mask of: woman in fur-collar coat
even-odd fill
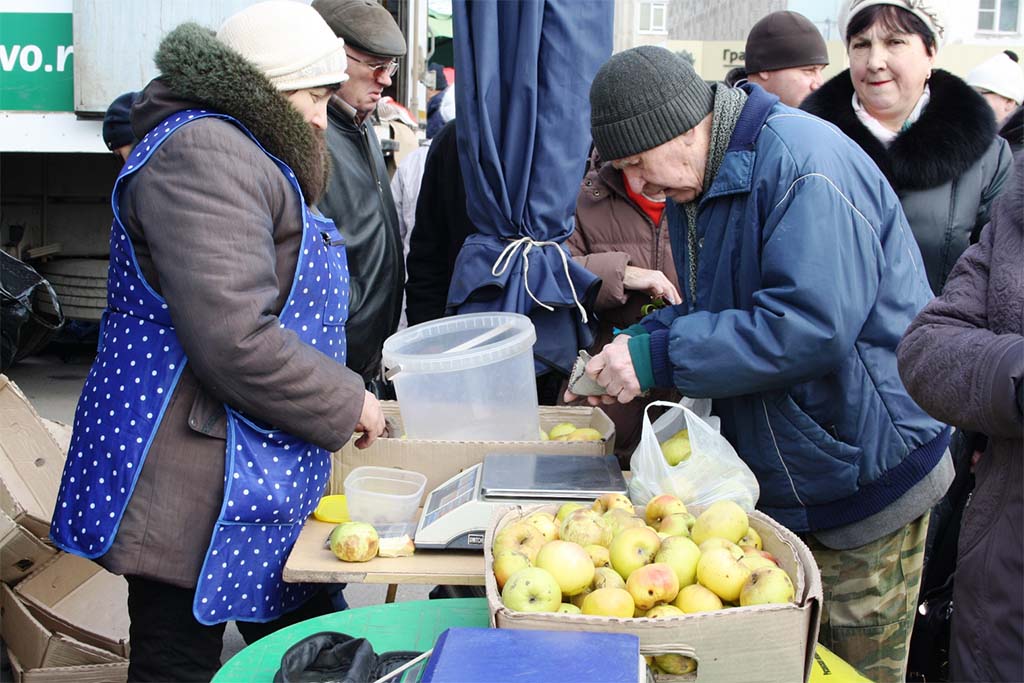
[[[997,136],[995,121],[988,103],[961,79],[933,66],[942,29],[929,14],[903,3],[854,2],[845,33],[851,68],[834,77],[804,101],[801,108],[835,124],[875,161],[898,194],[922,254],[932,290],[939,294],[952,267],[989,218],[990,206],[1010,175],[1011,154],[1007,142]]]

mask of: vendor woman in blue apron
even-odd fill
[[[324,145],[327,100],[346,77],[344,44],[308,4],[280,0],[255,4],[227,19],[216,34],[194,24],[181,25],[165,37],[154,59],[162,75],[148,84],[130,116],[137,143],[114,186],[108,296],[98,353],[81,395],[51,531],[58,547],[94,560],[128,580],[131,648],[130,681],[208,681],[218,668],[225,622],[235,620],[247,643],[293,622],[329,612],[330,599],[314,585],[283,583],[282,568],[304,521],[320,499],[330,475],[330,451],[341,448],[355,431],[364,433],[356,445],[366,447],[385,429],[381,407],[345,363],[349,275],[344,243],[333,223],[310,210],[325,188],[328,170]]]

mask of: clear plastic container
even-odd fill
[[[354,468],[345,479],[344,487],[349,519],[353,521],[367,522],[374,525],[391,524],[409,522],[415,518],[424,493],[426,476],[420,473],[401,469],[367,466]]]
[[[409,438],[447,440],[538,440],[539,416],[532,348],[537,336],[529,317],[511,313],[475,313],[448,317],[410,327],[389,337],[383,345],[383,362],[394,382],[405,431]]]

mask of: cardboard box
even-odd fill
[[[0,509],[0,580],[9,585],[14,585],[57,554],[57,550],[17,523],[4,511]],[[4,486],[0,481],[0,487]]]
[[[334,453],[329,493],[344,494],[344,480],[354,468],[367,465],[405,469],[419,472],[427,476],[425,491],[429,492],[466,468],[481,462],[487,453],[513,453],[522,452],[546,454],[609,455],[613,453],[615,432],[614,424],[602,410],[593,407],[565,406],[552,407],[542,406],[540,410],[540,427],[546,431],[560,422],[571,422],[578,427],[593,427],[605,437],[600,441],[447,441],[391,438],[379,439],[367,449],[361,450],[354,447],[354,438],[341,450]],[[382,401],[381,405],[385,416],[402,430],[401,416],[396,401]]]
[[[41,538],[47,537],[60,483],[66,453],[58,445],[26,397],[6,375],[0,374],[0,480],[4,485],[0,492],[0,508],[13,520]]]
[[[767,516],[757,512],[750,514],[750,524],[761,535],[765,550],[773,554],[795,582],[796,603],[728,608],[719,611],[658,619],[623,619],[601,616],[514,612],[503,607],[491,567],[494,559],[490,550],[496,531],[536,510],[557,511],[557,505],[524,507],[517,506],[497,514],[485,537],[485,584],[492,625],[499,628],[612,632],[632,633],[640,637],[641,653],[647,655],[678,653],[697,659],[696,677],[692,673],[684,679],[720,683],[790,683],[808,680],[811,673],[820,617],[822,594],[820,574],[810,550],[791,532]],[[676,680],[680,678],[660,676],[659,680]],[[697,515],[700,509],[694,506],[692,512]]]
[[[43,625],[49,629],[96,648],[100,648],[123,658],[129,655],[129,620],[127,606],[127,583],[124,578],[110,573],[92,561],[67,553],[60,553],[18,584],[14,589],[17,597],[26,604],[34,617]]]
[[[0,634],[7,645],[15,680],[28,682],[55,681],[80,682],[123,681],[127,679],[127,660],[105,650],[80,642],[65,634],[53,631],[35,619],[28,607],[5,585],[0,585]]]

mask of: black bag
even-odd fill
[[[31,355],[45,346],[64,324],[64,317],[56,294],[51,285],[31,267],[5,252],[0,251],[0,372],[4,371],[16,361]],[[33,299],[36,295],[46,297],[55,314],[43,313],[36,309]]]
[[[422,653],[411,651],[394,651],[376,654],[368,640],[336,632],[322,632],[304,638],[288,649],[282,657],[280,669],[275,674],[274,683],[369,683],[400,667]],[[408,671],[403,671],[395,680],[400,681]]]

